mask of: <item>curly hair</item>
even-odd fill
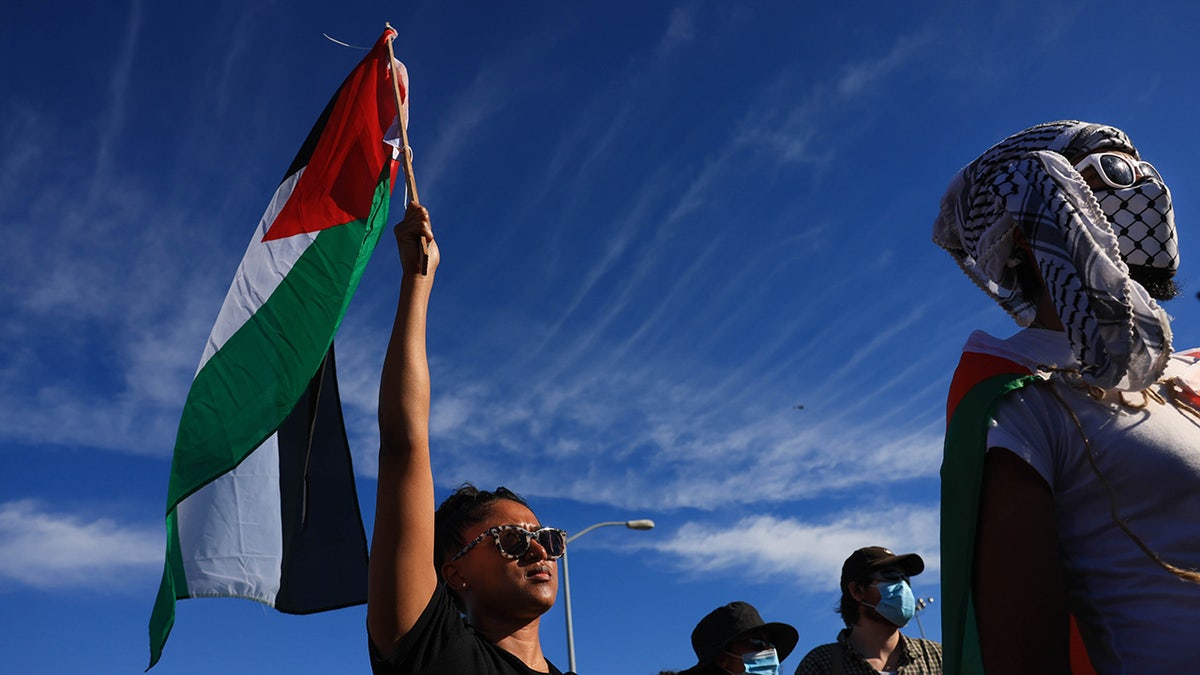
[[[444,562],[460,550],[466,543],[463,533],[468,527],[484,520],[491,512],[495,502],[502,499],[513,501],[528,508],[528,503],[515,493],[504,487],[497,487],[494,491],[480,490],[470,483],[464,483],[440,504],[435,513],[434,563],[440,580],[444,581],[442,577],[441,568]]]

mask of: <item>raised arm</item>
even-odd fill
[[[1055,673],[1069,673],[1068,648],[1069,620],[1055,524],[1052,493],[1045,480],[1028,464],[1006,448],[991,448],[986,454],[975,560],[975,578],[976,610],[982,656],[988,675]]]
[[[437,581],[433,560],[434,536],[434,491],[430,464],[428,431],[430,403],[429,373],[426,352],[426,321],[428,301],[440,255],[432,233],[428,212],[418,204],[411,204],[395,230],[403,271],[399,301],[381,376],[379,404],[380,446],[376,511],[370,556],[367,621],[369,635],[381,655],[390,656],[397,640],[411,629],[434,593]],[[428,274],[421,275],[422,238],[428,243]]]

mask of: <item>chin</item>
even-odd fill
[[[1144,285],[1151,297],[1159,301],[1169,301],[1180,295],[1181,291],[1180,287],[1172,279]]]
[[[555,603],[557,595],[557,589],[550,589],[544,590],[539,589],[531,596],[534,602],[543,607],[543,611],[548,611]]]
[[[511,599],[511,604],[524,607],[526,612],[540,615],[550,610],[556,601],[557,593],[557,583],[542,583],[540,584],[524,584],[515,589]]]
[[[1181,293],[1181,289],[1171,276],[1163,276],[1161,272],[1155,273],[1146,272],[1136,267],[1130,266],[1130,278],[1142,286],[1153,299],[1160,301],[1168,301],[1175,298]]]

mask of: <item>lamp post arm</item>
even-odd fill
[[[574,534],[568,536],[565,542],[569,543],[573,540],[578,538],[589,532],[601,527],[610,526],[625,526],[627,521],[609,521],[594,524]]]

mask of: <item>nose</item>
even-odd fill
[[[547,551],[536,537],[530,539],[529,548],[524,557],[533,560],[545,560],[549,558]]]

